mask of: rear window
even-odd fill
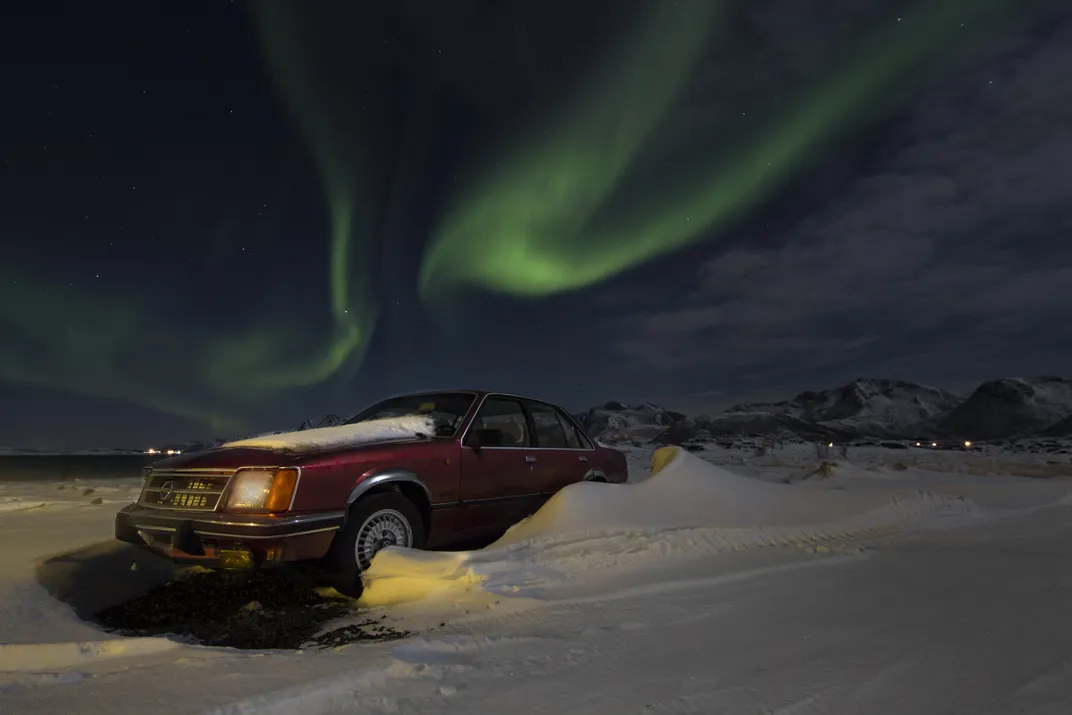
[[[546,448],[557,448],[564,449],[570,447],[567,433],[557,412],[552,406],[540,403],[530,402],[526,404],[532,418],[536,439],[536,446]]]

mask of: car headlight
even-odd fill
[[[282,469],[242,469],[236,474],[227,504],[228,510],[276,512],[288,510],[297,485],[299,470],[294,468]]]

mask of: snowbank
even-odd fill
[[[435,434],[434,419],[419,414],[399,417],[372,420],[349,425],[345,425],[269,435],[239,440],[225,443],[222,447],[246,447],[283,450],[295,450],[340,447],[411,438],[420,435],[431,436]]]
[[[479,589],[487,593],[539,598],[573,576],[675,556],[696,556],[768,546],[791,546],[820,551],[830,550],[828,543],[940,518],[947,522],[983,515],[986,511],[963,498],[903,489],[898,493],[873,489],[850,491],[773,483],[738,475],[705,462],[683,449],[667,448],[656,453],[652,478],[637,484],[618,485],[577,483],[559,492],[533,516],[512,527],[499,541],[480,551],[443,554],[424,553],[392,548],[378,554],[366,575],[364,601],[369,605],[383,605]]]

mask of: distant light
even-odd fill
[[[969,448],[972,446],[972,442],[970,441],[965,441],[964,443],[964,447]]]
[[[159,451],[153,448],[149,448],[146,452],[148,454],[157,454],[158,452]]]
[[[175,450],[170,449],[166,451],[168,455],[172,455],[176,453]]]
[[[920,442],[916,442],[915,445],[916,446],[918,447],[922,445],[921,444]]]
[[[937,447],[937,443],[936,442],[932,442],[932,447]]]
[[[180,454],[182,453],[181,450],[175,450],[175,454]]]
[[[828,445],[828,447],[833,447],[834,445],[831,441]]]

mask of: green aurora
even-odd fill
[[[430,238],[417,281],[426,302],[461,286],[532,298],[584,289],[689,244],[712,238],[799,174],[827,147],[865,125],[905,81],[917,76],[956,38],[963,25],[1006,8],[1007,4],[945,0],[940,3],[917,3],[914,10],[878,29],[810,89],[799,93],[789,110],[756,123],[747,142],[737,138],[694,151],[695,163],[679,172],[670,190],[636,202],[621,198],[620,191],[676,111],[730,7],[726,2],[649,3],[649,12],[547,121],[508,140],[449,206]],[[281,0],[265,0],[254,5],[253,21],[263,45],[266,65],[320,175],[331,229],[325,247],[331,334],[310,335],[312,322],[287,302],[227,331],[195,325],[159,325],[165,307],[143,290],[111,294],[54,284],[28,267],[0,266],[0,328],[16,338],[0,345],[0,380],[125,401],[230,431],[240,430],[251,411],[269,408],[292,390],[317,385],[359,369],[380,312],[369,274],[376,261],[373,215],[380,197],[369,188],[385,167],[364,148],[377,129],[339,95],[341,82],[361,83],[353,67],[328,67],[333,57],[302,25],[296,6]]]
[[[672,193],[648,201],[642,208],[621,206],[627,221],[601,220],[615,201],[615,193],[661,120],[672,111],[702,51],[713,19],[715,3],[651,3],[652,15],[640,23],[635,36],[623,44],[610,71],[594,73],[574,103],[547,123],[549,129],[533,140],[511,143],[449,212],[430,244],[420,275],[421,291],[429,297],[457,285],[473,285],[492,291],[533,298],[585,288],[691,243],[714,238],[718,229],[739,218],[796,175],[827,146],[873,118],[873,108],[884,106],[884,99],[949,44],[963,25],[999,8],[993,3],[950,0],[922,4],[860,42],[861,51],[846,57],[830,76],[802,95],[783,116],[769,118],[725,160],[698,169]],[[711,156],[723,157],[726,147],[709,147]]]

